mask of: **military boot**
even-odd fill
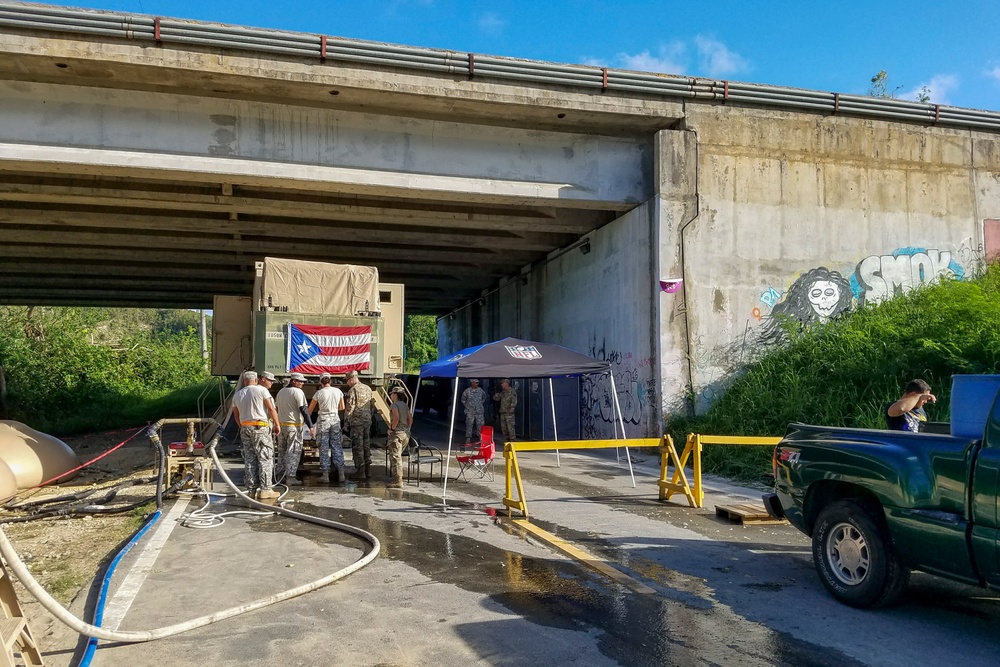
[[[337,467],[336,475],[337,477],[337,482],[341,484],[345,483],[345,471],[343,467]]]
[[[330,484],[330,476],[329,471],[322,471],[319,480],[319,484]]]
[[[355,472],[348,477],[353,481],[364,481],[368,479],[367,471],[365,466],[358,466]]]
[[[386,484],[387,488],[395,488],[399,489],[403,488],[403,482],[402,475],[400,471],[396,471],[392,477],[390,482]]]
[[[371,464],[367,462],[364,466],[364,475],[365,479],[371,479]]]
[[[272,489],[263,489],[258,492],[257,498],[262,501],[275,500],[279,498],[280,494]]]

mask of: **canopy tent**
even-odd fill
[[[558,345],[513,338],[506,338],[501,340],[464,349],[456,353],[421,366],[420,377],[455,378],[454,384],[443,489],[443,500],[446,495],[458,392],[458,378],[468,377],[483,378],[548,378],[553,414],[553,428],[555,428],[555,406],[551,379],[561,377],[576,377],[593,374],[608,374],[613,406],[617,419],[614,438],[618,437],[617,425],[621,426],[622,439],[625,437],[625,430],[610,364]],[[415,410],[420,388],[418,381],[413,408]],[[632,468],[631,457],[625,447],[631,474]]]

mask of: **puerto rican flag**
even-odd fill
[[[369,370],[371,365],[372,326],[332,326],[289,324],[288,349],[288,371],[306,374],[342,374],[352,370],[363,371]]]

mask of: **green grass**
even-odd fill
[[[127,520],[122,527],[122,531],[124,535],[123,539],[129,538],[137,532],[146,522],[149,516],[155,509],[155,502],[151,501],[144,505],[127,512],[125,516]]]
[[[966,281],[947,280],[909,292],[880,304],[867,306],[827,324],[802,331],[789,330],[789,342],[766,351],[733,378],[725,394],[703,416],[668,418],[667,431],[680,443],[689,431],[707,434],[781,436],[790,422],[865,428],[884,428],[883,405],[897,399],[907,381],[920,377],[929,382],[940,400],[927,408],[930,420],[949,421],[951,374],[1000,373],[1000,267],[993,265],[980,277]],[[706,447],[703,458],[704,470],[740,480],[755,480],[770,470],[770,447]]]
[[[76,413],[70,413],[35,420],[31,425],[38,430],[63,436],[94,432],[118,428],[136,427],[168,417],[193,416],[197,414],[198,398],[212,380],[187,387],[143,396],[139,395],[109,396],[104,401],[96,401],[87,408]],[[213,389],[208,395],[205,408],[209,417],[219,405],[218,391]]]
[[[69,604],[88,579],[85,575],[73,571],[68,563],[63,562],[47,565],[47,591],[64,606]]]

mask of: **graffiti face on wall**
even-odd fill
[[[932,249],[908,247],[898,249],[887,255],[872,255],[865,258],[858,263],[851,279],[851,286],[854,297],[861,302],[873,302],[892,297],[921,284],[932,282],[942,276],[948,275],[960,280],[964,277],[964,269],[952,256],[952,252]]]
[[[842,290],[836,282],[828,280],[818,280],[809,285],[808,299],[814,311],[819,317],[822,322],[839,313],[838,308],[842,311],[841,304]]]
[[[760,331],[759,339],[763,344],[776,343],[784,339],[784,332],[781,326],[782,322],[792,320],[803,326],[815,323],[824,323],[848,310],[852,303],[851,283],[837,271],[832,271],[825,267],[817,267],[798,277],[784,294],[784,298],[773,306],[771,314]],[[776,292],[773,288],[769,292]]]

